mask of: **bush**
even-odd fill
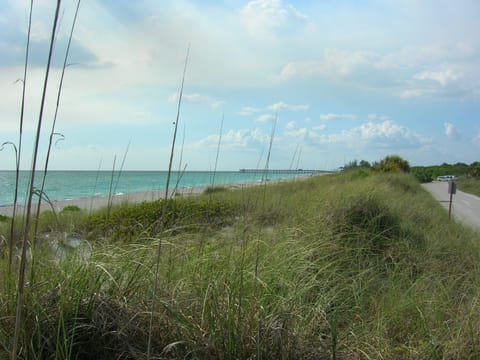
[[[60,211],[60,213],[73,212],[79,212],[81,211],[80,207],[79,207],[75,205],[69,205],[65,207]]]
[[[208,186],[203,192],[203,194],[210,194],[227,191],[229,190],[225,187],[221,186]]]
[[[420,167],[415,167],[417,168],[412,168],[412,173],[417,179],[420,183],[426,183],[430,182],[434,180],[433,172],[429,169]]]
[[[125,205],[106,211],[93,213],[84,220],[82,228],[91,236],[107,236],[117,240],[128,241],[138,239],[138,235],[155,236],[162,230],[172,230],[176,232],[180,229],[188,229],[194,227],[217,227],[231,222],[236,208],[232,203],[218,200],[198,198],[199,199],[170,199],[166,205],[165,217],[162,219],[164,200]]]
[[[343,205],[334,211],[334,220],[336,224],[336,231],[349,245],[362,248],[369,252],[376,253],[383,251],[389,244],[392,239],[399,236],[400,222],[398,218],[391,212],[387,206],[383,204],[376,198],[372,196],[367,195],[355,198],[350,200],[348,205]]]
[[[475,162],[471,164],[468,169],[468,175],[472,177],[480,177],[480,162]]]
[[[374,165],[374,170],[384,172],[404,172],[408,173],[410,170],[410,166],[408,162],[397,155],[391,155],[386,157],[378,163]]]

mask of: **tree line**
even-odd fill
[[[477,161],[470,164],[459,162],[454,164],[442,163],[441,165],[423,166],[410,166],[407,160],[404,159],[397,155],[390,155],[377,162],[371,163],[365,160],[356,161],[356,159],[345,164],[342,168],[343,171],[356,170],[369,170],[383,172],[399,171],[412,173],[421,183],[434,181],[438,176],[447,175],[462,176],[476,178],[480,178],[480,161]]]

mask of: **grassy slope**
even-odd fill
[[[448,221],[446,212],[410,176],[396,175],[363,176],[360,172],[311,178],[307,180],[217,193],[197,200],[203,204],[228,204],[227,209],[236,209],[229,217],[187,215],[163,236],[161,274],[154,328],[154,351],[159,356],[175,358],[188,354],[194,358],[333,358],[467,358],[480,352],[480,312],[478,282],[480,278],[480,234]],[[49,252],[37,253],[33,285],[27,289],[27,315],[23,347],[25,354],[55,355],[60,358],[142,357],[146,351],[148,315],[158,234],[135,216],[136,227],[144,230],[123,238],[122,231],[110,231],[116,238],[115,246],[104,238],[67,255],[63,261],[55,260]],[[9,349],[14,312],[6,281],[1,284],[0,351]]]
[[[466,177],[459,177],[457,181],[458,186],[460,190],[469,193],[473,194],[477,196],[480,196],[480,179],[478,178]]]

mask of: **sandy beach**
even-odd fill
[[[68,206],[77,206],[81,209],[88,211],[97,210],[108,205],[108,196],[97,196],[93,197],[89,197],[67,200],[52,201],[52,205],[45,201],[42,201],[40,211],[49,210],[53,209],[57,212]],[[112,196],[112,204],[131,203],[137,203],[145,201],[153,201],[165,197],[165,190],[152,190],[154,191],[142,192],[137,192],[125,194],[120,194]],[[201,194],[205,189],[207,187],[192,187],[188,188],[180,188],[176,189],[176,193],[186,196]],[[12,216],[13,212],[13,206],[9,205],[7,206],[0,206],[0,215],[8,216]],[[19,204],[17,207],[17,214],[23,214],[25,209],[24,204]],[[37,203],[33,203],[32,206],[32,211],[36,211]],[[169,193],[169,197],[173,195],[173,189]],[[230,187],[238,187],[238,185]]]
[[[47,201],[42,201],[40,211],[49,210],[53,209],[57,212],[68,206],[77,206],[81,209],[88,211],[97,210],[108,205],[108,196],[97,196],[93,197],[89,197],[65,200],[54,200],[51,205]],[[117,194],[112,197],[112,204],[131,203],[137,203],[145,201],[152,201],[160,199],[165,196],[165,190],[153,190],[146,192],[136,192],[125,194]],[[174,191],[178,194],[184,196],[189,196],[201,194],[208,186],[202,186],[200,187],[187,187],[169,191],[169,197],[173,196]],[[239,189],[244,187],[255,186],[265,184],[265,182],[251,182],[250,183],[223,185],[218,185],[231,189]],[[0,215],[7,216],[12,216],[13,212],[13,205],[0,206]],[[302,176],[292,179],[279,179],[268,181],[267,184],[281,182],[296,181],[309,178],[310,176]],[[17,216],[24,213],[25,207],[23,204],[17,204]],[[37,207],[37,202],[32,205],[32,211],[35,212]],[[317,176],[325,175],[326,173],[314,175]]]

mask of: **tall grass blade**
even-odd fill
[[[13,255],[14,233],[16,205],[18,193],[18,185],[16,185],[14,199],[14,203],[13,214],[11,219],[10,228],[10,237],[8,241],[8,257],[9,261],[8,266],[8,274],[10,277],[12,264]],[[4,150],[5,145],[10,145],[14,148],[15,156],[15,162],[17,169],[19,165],[19,160],[18,162],[19,155],[17,147],[13,142],[8,141],[0,144],[0,151]]]
[[[53,24],[48,58],[44,82],[39,116],[38,120],[34,147],[29,189],[24,230],[24,236],[23,240],[18,281],[17,290],[17,300],[15,320],[14,336],[11,355],[11,360],[16,360],[17,356],[19,338],[22,320],[23,295],[25,282],[26,260],[27,250],[30,233],[29,227],[30,223],[32,200],[34,193],[34,183],[36,167],[38,152],[40,136],[42,126],[43,114],[47,89],[50,67],[52,58],[55,35],[61,2],[61,0],[57,0],[57,2]]]
[[[122,159],[122,161],[117,178],[115,184],[113,191],[114,194],[116,194],[116,192],[124,166],[126,158],[128,154],[130,145],[131,144],[131,140],[130,140],[127,145],[126,150]]]
[[[276,127],[277,122],[278,118],[278,114],[277,113],[273,123],[272,130],[270,138],[269,148],[268,150],[267,157],[264,170],[264,173],[262,177],[262,181],[264,181],[268,180],[269,163],[270,161],[271,151],[273,143]]]
[[[288,169],[291,170],[293,169],[293,165],[295,161],[297,153],[299,149],[300,145],[300,143],[297,143],[293,156]]]
[[[188,45],[184,68],[178,102],[177,111],[171,150],[166,183],[164,200],[162,210],[162,214],[160,220],[162,225],[167,210],[168,200],[169,185],[173,160],[176,139],[179,120],[185,78],[188,62],[189,53],[190,49],[190,45]],[[153,288],[151,309],[149,326],[147,352],[147,359],[150,359],[151,355],[151,348],[153,324],[153,319],[155,307],[155,303],[158,284],[158,280],[161,252],[163,225],[161,227],[159,234],[159,243],[157,248],[156,265]]]
[[[59,135],[64,139],[65,137],[61,134],[55,132],[55,130],[58,114],[63,85],[65,73],[66,68],[70,50],[71,43],[74,31],[79,9],[81,1],[82,0],[78,0],[71,28],[64,59],[60,81],[57,92],[55,112],[54,115],[50,134],[49,138],[49,142],[47,150],[45,163],[42,181],[40,189],[40,193],[43,194],[47,176],[50,157],[53,141],[54,136]],[[38,224],[39,220],[42,197],[40,197],[37,204],[36,217],[35,227],[34,234],[34,238],[36,237],[38,229]],[[59,139],[55,142],[58,143]],[[31,245],[34,246],[34,243]]]
[[[116,158],[116,154],[114,157],[112,170],[111,175],[109,190],[109,192],[107,204],[107,219],[109,216],[113,201],[113,196],[112,191],[113,193],[113,187],[115,170]]]
[[[26,91],[28,62],[30,49],[30,39],[32,22],[33,4],[33,0],[31,0],[30,4],[26,46],[24,68],[24,72],[22,82],[22,95],[20,117],[19,132],[18,149],[16,159],[16,167],[14,199],[9,242],[9,256],[8,273],[11,274],[13,259],[14,230],[14,226],[16,219],[18,196],[20,170],[21,152],[22,148],[23,128]]]
[[[99,164],[96,174],[96,176],[93,191],[92,196],[90,200],[90,206],[89,211],[91,212],[93,207],[93,203],[96,191],[96,189],[100,172],[102,164],[102,160],[101,158]]]
[[[184,123],[182,140],[182,144],[180,154],[179,165],[178,169],[177,180],[173,191],[171,197],[175,197],[174,196],[177,192],[181,179],[183,176],[185,172],[187,167],[187,163],[184,165],[183,172],[181,166],[182,166],[183,158],[184,145],[185,141],[186,127]]]
[[[224,113],[222,113],[222,119],[219,132],[219,140],[217,146],[216,158],[215,160],[214,171],[212,181],[212,187],[214,186],[215,182],[215,177],[217,169],[218,160],[219,156],[220,148],[222,138],[224,119]]]

